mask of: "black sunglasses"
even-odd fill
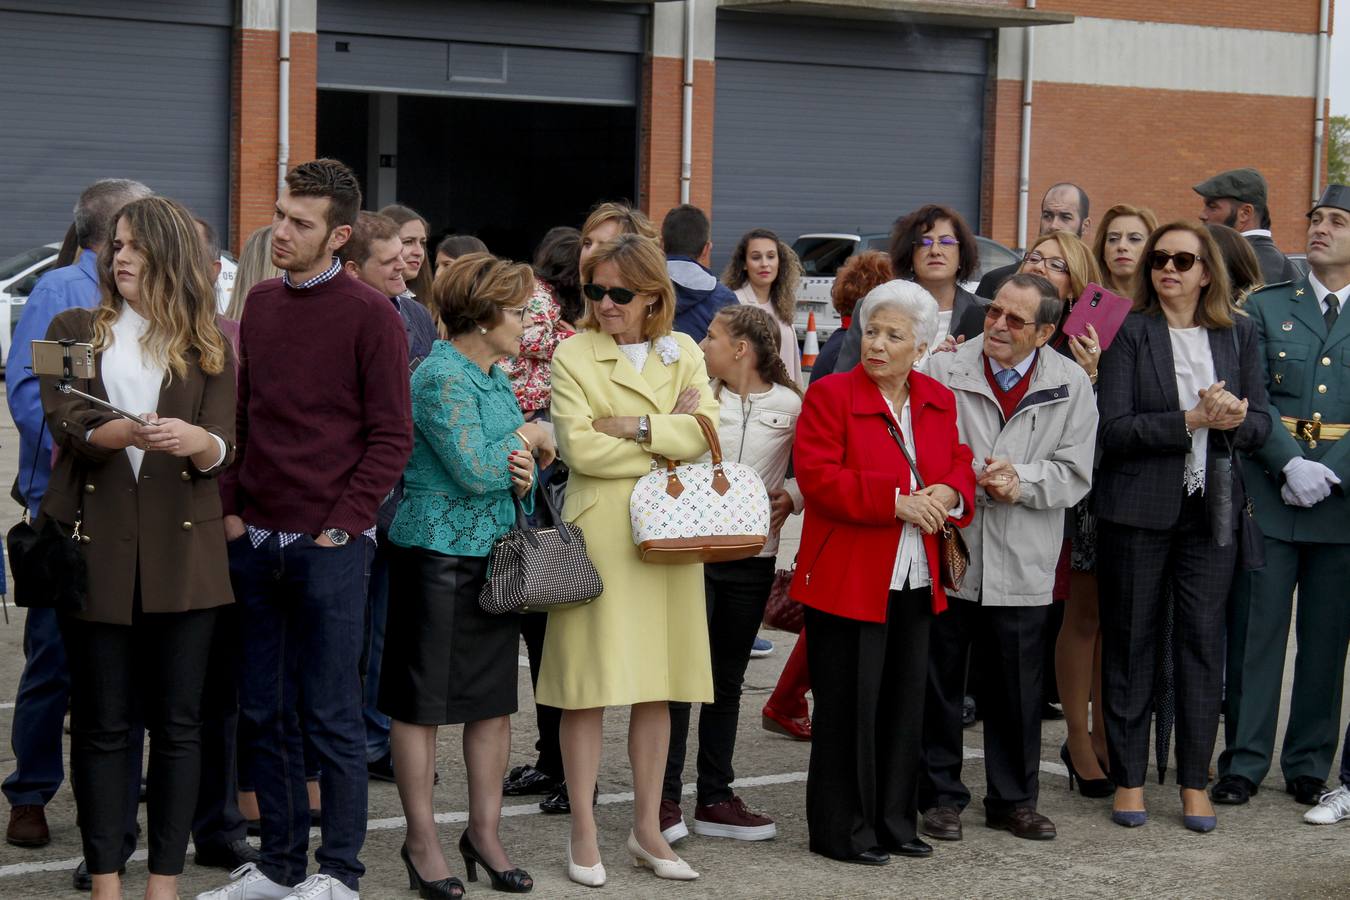
[[[1195,253],[1185,252],[1171,253],[1160,250],[1153,250],[1149,255],[1149,264],[1153,270],[1163,270],[1170,260],[1173,264],[1177,272],[1185,272],[1191,269],[1200,258]]]
[[[615,287],[609,287],[595,283],[588,283],[582,286],[583,293],[591,302],[600,303],[607,294],[615,304],[623,306],[628,304],[637,296],[637,292],[625,288]]]

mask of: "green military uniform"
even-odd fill
[[[1321,304],[1308,277],[1272,286],[1253,294],[1244,308],[1257,324],[1268,387],[1273,428],[1264,446],[1244,463],[1245,484],[1265,539],[1267,566],[1259,571],[1238,573],[1230,606],[1227,666],[1226,747],[1218,762],[1220,775],[1242,776],[1259,786],[1269,769],[1275,738],[1294,592],[1298,590],[1297,645],[1291,708],[1281,755],[1281,767],[1287,783],[1303,775],[1325,781],[1339,741],[1343,673],[1350,632],[1350,437],[1341,438],[1341,424],[1350,423],[1350,312],[1342,312],[1328,330]],[[1285,504],[1281,496],[1284,465],[1299,456],[1322,463],[1343,481],[1327,498],[1307,508]]]

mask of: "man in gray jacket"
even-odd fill
[[[955,393],[961,440],[972,448],[978,476],[974,521],[962,531],[972,558],[961,591],[949,594],[949,608],[932,624],[919,793],[924,833],[938,839],[961,839],[960,813],[972,798],[962,781],[962,710],[967,656],[985,668],[984,732],[987,784],[986,823],[1022,838],[1044,840],[1056,837],[1055,825],[1037,811],[1045,627],[1063,538],[1065,512],[1090,490],[1098,415],[1090,379],[1076,362],[1044,347],[1054,334],[1063,308],[1054,286],[1039,276],[1020,274],[1008,278],[994,297],[983,338],[931,356],[927,371]]]

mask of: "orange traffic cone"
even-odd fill
[[[814,311],[808,317],[801,362],[803,369],[812,369],[819,353],[819,346]]]

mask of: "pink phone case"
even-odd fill
[[[1103,352],[1109,347],[1133,305],[1132,301],[1108,290],[1095,283],[1089,283],[1074,306],[1061,331],[1068,336],[1085,336],[1088,323],[1095,327]]]

